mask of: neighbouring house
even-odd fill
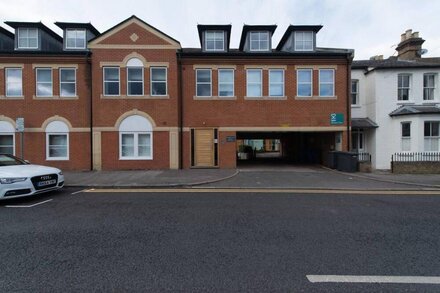
[[[351,74],[351,88],[352,132],[351,149],[361,153],[370,153],[372,158],[372,167],[376,169],[390,169],[392,154],[402,155],[420,152],[431,153],[439,153],[440,103],[439,81],[440,67],[440,58],[424,58],[423,54],[427,51],[421,48],[424,41],[418,33],[408,29],[402,36],[396,49],[397,55],[384,59],[382,55],[373,57],[368,60],[358,60],[353,62]]]

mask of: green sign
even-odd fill
[[[342,113],[331,113],[330,116],[330,124],[333,125],[343,124],[344,122],[344,114]]]

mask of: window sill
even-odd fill
[[[287,100],[287,96],[269,96],[253,97],[245,96],[244,99],[247,100],[272,100],[276,101]]]
[[[101,95],[100,98],[103,99],[142,99],[170,99],[170,97],[169,95],[163,96],[153,96],[149,95],[135,96],[122,95],[114,96],[109,96]]]
[[[78,96],[66,97],[55,96],[39,97],[34,95],[33,98],[35,100],[78,100],[79,98]]]
[[[153,158],[151,157],[119,157],[119,160],[124,161],[131,161],[140,160],[138,161],[143,160],[141,161],[153,160]]]
[[[361,108],[362,106],[358,104],[353,104],[352,103],[351,108]]]
[[[405,101],[400,100],[400,102],[398,99],[397,104],[398,105],[405,105],[409,104],[411,105],[415,104],[415,102],[411,100]]]
[[[46,161],[67,161],[70,159],[68,158],[46,158]]]
[[[315,96],[307,97],[299,96],[295,96],[295,100],[337,100],[337,96]]]
[[[208,97],[193,96],[193,99],[196,100],[235,100],[238,98],[235,96],[206,96]]]
[[[437,100],[425,100],[421,103],[424,105],[432,105],[439,104],[440,102]]]
[[[2,100],[23,100],[26,98],[23,96],[5,96],[1,95],[0,98]]]

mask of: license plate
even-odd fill
[[[42,181],[38,182],[38,186],[40,187],[49,185],[54,184],[56,183],[56,179],[52,179],[54,180],[50,180]]]

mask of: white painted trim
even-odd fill
[[[205,46],[204,50],[210,52],[218,52],[225,51],[225,32],[222,30],[206,30],[205,32],[204,30],[205,41],[204,46]],[[212,49],[208,49],[207,44],[207,33],[214,33],[215,36],[215,33],[222,33],[223,36],[222,41],[222,49],[215,49],[217,48]],[[216,38],[214,36],[214,48],[215,46],[215,42]]]
[[[87,45],[87,34],[86,29],[77,29],[69,28],[71,29],[66,29],[65,36],[65,48],[69,50],[82,50],[86,49]],[[67,38],[68,40],[67,33],[69,31],[75,31],[75,45],[77,45],[77,32],[79,31],[83,31],[84,33],[84,46],[82,47],[74,46],[76,47],[68,47],[67,43],[68,45]]]
[[[120,71],[120,67],[116,66],[106,66],[102,67],[102,78],[103,82],[102,87],[103,85],[102,92],[104,97],[119,97],[121,94],[121,86]],[[105,73],[104,73],[106,68],[117,68],[118,70],[118,79],[119,91],[118,89],[119,94],[117,95],[107,95],[105,92]]]
[[[222,69],[218,69],[217,76],[218,83],[217,87],[218,93],[218,97],[219,99],[226,98],[224,99],[236,97],[235,96],[235,70],[232,68],[220,68]],[[231,71],[232,73],[232,95],[228,96],[220,96],[220,72],[223,71]]]
[[[196,84],[195,82],[195,89],[196,97],[212,97],[212,69],[206,68],[202,68],[204,69],[196,69],[195,72],[196,76],[195,77]],[[198,95],[197,89],[197,85],[200,83],[197,80],[197,76],[199,71],[209,71],[210,73],[210,83],[209,81],[210,87],[210,92],[209,96],[202,96]],[[208,84],[207,82],[203,82],[200,84]]]
[[[272,98],[283,98],[285,95],[285,71],[282,69],[269,69],[268,72],[269,77],[268,96]],[[271,72],[273,71],[281,71],[282,73],[282,94],[281,96],[275,95],[271,95]]]
[[[344,275],[306,275],[307,279],[312,283],[385,283],[408,284],[440,284],[440,277],[430,276],[366,276]]]
[[[268,31],[250,31],[249,34],[249,50],[255,52],[265,52],[270,51],[271,42],[270,41],[270,32]],[[259,36],[262,34],[263,33],[267,34],[267,38],[268,48],[264,49],[261,49],[261,38],[259,37],[258,40],[258,49],[253,49],[252,46],[252,34],[259,34]]]
[[[153,160],[153,133],[152,131],[140,132],[129,132],[119,131],[119,160]],[[134,156],[130,157],[126,157],[122,156],[122,135],[124,134],[132,134],[134,137],[133,145],[134,151]],[[150,155],[148,156],[138,156],[138,152],[139,140],[138,138],[139,134],[148,134],[150,137]]]
[[[313,69],[309,68],[300,68],[296,69],[296,77],[297,90],[296,97],[305,98],[309,98],[313,97]],[[307,96],[299,95],[299,72],[302,71],[308,71],[310,72],[311,80],[310,84],[311,88],[311,92],[310,90],[311,95],[309,96]],[[304,84],[306,83],[301,83]]]
[[[295,31],[294,40],[294,51],[303,52],[307,52],[314,51],[314,32],[312,31]],[[312,35],[312,48],[310,49],[298,49],[297,46],[297,34],[299,33],[303,34],[306,33],[311,33]],[[304,41],[302,41],[303,43],[304,46]]]
[[[63,132],[65,133],[61,133],[47,132],[46,135],[46,161],[68,161],[69,159],[70,150],[69,145],[70,145],[69,138],[69,133]],[[49,154],[49,136],[51,135],[66,135],[67,139],[67,156],[65,157],[50,157]]]
[[[13,153],[11,154],[15,156],[16,152],[16,147],[15,132],[0,132],[0,136],[5,136],[12,135],[13,140],[12,143]]]
[[[263,71],[264,70],[255,68],[256,69],[246,69],[246,97],[255,97],[262,98],[263,96]],[[261,80],[260,85],[260,91],[261,95],[259,96],[251,96],[249,95],[248,84],[249,86],[248,77],[249,71],[259,71],[260,73]]]
[[[65,98],[63,97],[69,98],[78,97],[77,94],[77,69],[75,68],[64,67],[60,67],[59,70],[59,96]],[[64,70],[74,70],[75,82],[74,81],[75,87],[75,92],[73,96],[63,96],[62,93],[61,87],[62,83],[61,78],[61,71],[63,71]],[[65,82],[64,83],[70,84],[73,82]]]
[[[28,50],[31,49],[38,49],[40,44],[39,33],[39,29],[37,28],[28,28],[22,27],[24,28],[17,28],[17,36],[18,34],[17,43],[17,48],[20,49]],[[21,30],[25,29],[28,30],[28,34],[30,29],[31,30],[36,30],[37,34],[37,43],[36,47],[20,47],[20,30]],[[29,36],[28,39],[29,40]],[[28,42],[29,45],[29,41]]]
[[[126,91],[127,97],[131,97],[144,96],[145,91],[144,86],[145,86],[144,79],[144,67],[134,66],[127,66],[126,69]],[[142,71],[142,94],[129,94],[129,84],[128,75],[129,77],[128,70],[131,69],[141,69]],[[138,83],[138,81],[133,81],[130,83]]]
[[[36,97],[53,97],[53,69],[49,67],[41,67],[39,68],[35,68],[35,91]],[[41,70],[50,70],[51,76],[51,94],[49,95],[38,95],[38,71]],[[49,82],[44,82],[45,84]]]
[[[168,69],[167,67],[153,66],[155,67],[150,67],[150,96],[153,97],[164,97],[168,96]],[[165,88],[166,90],[165,95],[154,95],[152,91],[152,83],[153,85],[152,76],[152,70],[155,69],[165,69],[165,83],[166,87]]]
[[[6,68],[5,69],[5,97],[10,98],[18,98],[23,97],[23,70],[22,68],[12,67],[8,67]],[[20,95],[8,95],[8,71],[11,70],[20,70],[21,76],[21,91]]]
[[[326,68],[324,69],[319,69],[318,76],[318,86],[319,84],[318,95],[320,97],[334,97],[335,95],[335,69],[332,69]],[[321,75],[320,77],[321,71],[332,71],[333,73],[333,80],[332,78],[333,90],[332,95],[321,95]],[[330,83],[326,83],[324,84],[328,84]]]

